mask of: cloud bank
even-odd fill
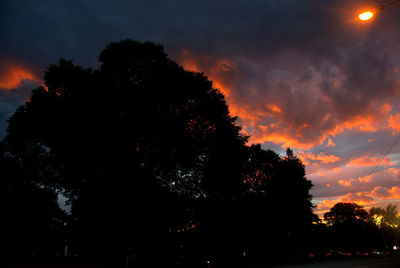
[[[397,193],[400,147],[395,145],[385,157],[387,150],[400,132],[400,53],[398,28],[400,30],[400,5],[393,5],[385,9],[371,23],[361,23],[356,20],[357,11],[378,3],[371,0],[307,0],[192,1],[188,0],[160,1],[127,1],[123,0],[109,1],[53,1],[3,0],[0,7],[0,53],[0,137],[4,136],[7,117],[30,96],[29,90],[39,85],[45,67],[61,58],[73,59],[75,63],[96,67],[98,54],[108,42],[129,38],[143,41],[150,40],[163,44],[168,54],[188,69],[205,73],[226,96],[232,115],[236,116],[253,143],[261,143],[263,147],[281,151],[287,147],[292,147],[305,164],[308,176],[315,185],[313,192],[319,211],[337,201],[355,201],[369,205],[378,204],[387,199],[397,203]]]

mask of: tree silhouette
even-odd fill
[[[377,237],[376,226],[370,223],[370,218],[368,213],[362,206],[355,203],[345,203],[339,202],[330,209],[330,211],[324,214],[324,219],[330,227],[328,237],[331,247],[340,249],[363,250],[376,246]]]
[[[236,267],[249,258],[254,262],[266,262],[272,258],[293,257],[305,253],[312,224],[316,217],[312,212],[310,189],[313,184],[306,178],[304,165],[289,148],[283,157],[258,145],[246,146],[247,137],[241,134],[241,128],[230,114],[223,95],[202,73],[186,71],[167,56],[161,45],[125,40],[110,44],[99,54],[100,67],[94,70],[75,65],[72,61],[62,60],[48,68],[44,77],[45,86],[34,90],[30,99],[10,117],[8,132],[4,144],[24,174],[22,181],[53,195],[46,200],[55,200],[55,192],[64,194],[71,205],[71,215],[68,220],[67,229],[70,252],[93,258],[107,266],[121,265],[127,260],[139,267],[141,261],[159,267],[174,264],[194,268],[194,262],[205,264],[205,260],[212,259],[213,263],[222,267]]]
[[[386,209],[378,207],[372,207],[369,211],[371,218],[375,219],[376,222],[378,226],[384,227],[397,228],[400,224],[400,217],[398,216],[399,212],[397,208],[397,205],[389,204],[388,204],[386,208]]]
[[[286,259],[294,256],[305,251],[308,245],[308,237],[311,231],[312,223],[316,218],[312,211],[311,196],[309,192],[312,186],[311,182],[305,178],[305,173],[304,166],[299,159],[295,157],[292,151],[288,148],[288,153],[285,157],[281,157],[274,152],[267,150],[263,150],[260,145],[252,145],[249,149],[249,159],[245,176],[245,181],[248,186],[247,198],[244,209],[244,219],[246,248],[265,261],[267,259],[279,257]]]
[[[398,213],[397,205],[388,204],[386,208],[377,207],[373,207],[369,210],[370,218],[374,225],[376,225],[379,230],[380,235],[380,239],[375,239],[378,241],[382,241],[383,246],[386,250],[391,249],[394,245],[399,246],[399,241],[400,233],[398,229],[400,222],[400,218]]]
[[[176,230],[191,221],[191,200],[205,198],[227,202],[239,195],[242,187],[241,179],[246,139],[230,115],[223,96],[203,74],[186,71],[164,53],[162,46],[127,40],[109,44],[99,57],[102,66],[97,70],[86,69],[65,60],[49,67],[44,76],[46,88],[36,89],[27,103],[19,108],[10,120],[6,141],[14,154],[21,158],[25,169],[37,162],[41,163],[39,170],[32,170],[35,180],[40,184],[55,187],[67,196],[72,205],[73,220],[70,225],[77,250],[85,254],[104,256],[119,250],[121,255],[124,248],[168,248],[169,230]]]
[[[339,202],[332,207],[329,212],[324,214],[324,219],[328,224],[332,225],[350,223],[362,222],[369,219],[369,215],[367,211],[363,209],[363,207],[355,203],[345,203]]]
[[[13,259],[18,260],[31,256],[45,256],[49,254],[63,254],[65,236],[64,225],[67,219],[66,213],[60,209],[57,203],[57,195],[50,189],[41,187],[30,180],[30,171],[22,169],[20,163],[4,149],[4,144],[0,144],[0,207],[1,213],[0,232],[1,236],[0,245],[0,255],[3,263]]]

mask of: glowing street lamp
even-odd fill
[[[358,16],[360,20],[364,21],[372,19],[373,16],[375,15],[374,12],[370,11],[366,11],[362,13]]]
[[[377,6],[368,10],[366,10],[359,14],[358,17],[361,21],[367,21],[372,19],[378,12],[382,10],[386,7],[390,5],[400,1],[400,0],[392,0],[388,2]]]

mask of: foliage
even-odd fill
[[[22,179],[40,188],[64,193],[72,207],[67,230],[72,251],[85,256],[92,256],[111,266],[125,259],[123,255],[148,256],[167,256],[177,262],[176,255],[183,252],[193,260],[203,255],[214,256],[221,264],[242,262],[243,250],[252,252],[255,259],[261,256],[264,250],[271,249],[279,256],[287,256],[305,248],[312,223],[315,219],[312,209],[310,190],[313,184],[306,179],[304,166],[291,150],[283,157],[258,145],[246,146],[247,137],[241,134],[241,128],[230,114],[223,95],[202,73],[186,71],[167,56],[160,45],[126,40],[109,44],[99,57],[101,64],[99,69],[94,70],[75,65],[71,61],[63,60],[47,69],[44,77],[46,88],[41,87],[34,90],[29,101],[19,108],[9,121],[8,134],[4,142],[8,152],[17,160],[21,170],[28,174]]]
[[[19,161],[5,151],[4,144],[0,144],[0,207],[1,213],[0,232],[1,236],[0,245],[0,255],[3,261],[9,258],[21,258],[21,256],[59,254],[63,253],[65,235],[63,231],[67,216],[65,212],[58,207],[57,200],[57,195],[50,189],[40,187],[29,180],[30,171],[22,169]]]
[[[332,207],[329,212],[324,214],[324,220],[330,225],[362,222],[369,219],[369,215],[367,211],[363,209],[363,207],[355,203],[345,203],[339,202]]]
[[[362,251],[368,251],[372,249],[376,249],[390,251],[394,245],[398,245],[399,232],[396,227],[396,222],[398,222],[397,207],[393,205],[389,204],[386,209],[378,207],[373,207],[368,212],[360,205],[353,203],[336,203],[324,216],[327,225],[323,226],[319,226],[313,234],[314,248],[317,244],[319,248],[344,250],[343,249],[359,252]]]
[[[373,221],[379,226],[385,228],[398,228],[400,224],[400,220],[399,213],[397,206],[398,205],[388,204],[386,208],[386,209],[379,207],[372,207],[369,211],[370,216]]]
[[[312,211],[311,196],[309,192],[312,186],[312,182],[305,178],[305,173],[304,166],[298,158],[293,153],[289,148],[286,157],[281,157],[274,152],[269,150],[263,150],[260,145],[252,145],[249,149],[249,159],[245,175],[245,181],[248,186],[248,191],[245,210],[244,223],[246,230],[246,237],[249,237],[246,242],[246,247],[258,252],[259,256],[266,257],[277,256],[286,257],[289,252],[301,249],[306,250],[309,236],[311,231],[312,223],[316,218]],[[271,255],[264,253],[269,251]],[[269,240],[269,244],[264,242]]]

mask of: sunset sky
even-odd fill
[[[5,137],[6,120],[30,95],[30,91],[41,84],[44,71],[49,64],[57,63],[59,58],[72,59],[75,63],[90,67],[98,67],[97,56],[109,42],[128,38],[141,41],[151,41],[162,44],[169,56],[188,69],[205,73],[225,95],[232,115],[237,116],[246,133],[251,136],[250,143],[261,143],[265,149],[272,149],[282,154],[290,146],[306,165],[307,177],[315,184],[312,192],[317,211],[320,215],[339,201],[356,202],[368,208],[372,206],[384,206],[388,203],[400,204],[400,142],[396,143],[400,130],[400,2],[387,7],[370,22],[357,21],[357,12],[386,2],[378,0],[190,0],[80,0],[1,0],[0,6],[0,138]]]

